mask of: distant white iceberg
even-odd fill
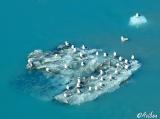
[[[137,12],[134,16],[130,17],[129,24],[129,25],[134,26],[139,26],[147,23],[147,21],[146,17],[141,15],[138,13]]]

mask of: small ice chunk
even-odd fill
[[[147,21],[146,17],[141,15],[138,13],[137,12],[134,16],[130,17],[129,24],[129,25],[134,26],[139,26],[147,23]]]

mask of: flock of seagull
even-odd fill
[[[87,62],[83,59],[87,58],[87,56],[91,55],[93,58],[89,59],[90,60],[95,60],[94,57],[102,57],[103,56],[104,61],[100,63],[97,66],[95,61],[92,65],[96,65],[94,71],[90,71],[90,76],[88,77],[77,77],[77,81],[74,80],[76,79],[70,79],[70,81],[65,87],[64,91],[56,96],[54,98],[62,102],[69,103],[81,103],[87,101],[87,99],[90,95],[93,98],[88,100],[96,99],[95,98],[109,90],[109,88],[113,88],[115,85],[119,86],[122,82],[126,80],[131,76],[133,72],[137,70],[140,66],[139,62],[136,60],[134,55],[131,55],[131,60],[126,59],[121,56],[118,56],[116,52],[113,52],[113,56],[112,54],[109,58],[109,54],[105,52],[101,56],[99,50],[94,50],[94,56],[93,56],[92,52],[91,54],[87,54],[90,50],[83,45],[82,44],[81,48],[77,48],[72,44],[71,44],[66,41],[65,41],[64,45],[60,46],[56,52],[55,50],[52,54],[42,52],[41,50],[36,50],[29,55],[28,60],[27,69],[32,70],[32,69],[41,70],[46,73],[55,74],[55,70],[59,70],[59,74],[62,75],[66,73],[63,73],[72,70],[74,76],[74,72],[75,70],[75,75],[77,70],[85,69],[91,61]],[[80,63],[80,68],[74,69],[71,68],[72,62],[74,58],[75,56],[78,63]],[[125,42],[129,40],[128,37],[121,36],[120,38],[121,42]],[[135,13],[137,14],[133,16],[136,20],[137,19],[141,18],[141,14]],[[97,69],[99,73],[96,78],[96,76],[92,75]],[[86,94],[82,91],[86,86],[87,84],[87,92]],[[75,86],[71,85],[72,80],[73,81],[77,83],[74,83]],[[112,74],[117,76],[116,77],[114,81],[113,78]],[[93,97],[91,91],[94,91],[93,90],[98,93],[94,93]],[[115,65],[111,66],[111,65],[111,61],[113,61]],[[107,77],[107,84],[104,80],[106,79],[103,77]],[[94,82],[94,86],[88,85],[93,83],[90,82]],[[107,65],[105,59],[109,59]],[[72,57],[72,60],[67,59],[68,57]],[[108,81],[112,81],[112,83],[108,84],[107,85]],[[111,74],[107,74],[106,71],[111,72]],[[99,87],[101,87],[101,91],[100,93]],[[123,75],[121,76],[119,76],[119,74],[123,74]],[[117,68],[121,67],[121,69],[120,70]],[[83,72],[79,72],[81,76],[81,74]],[[79,53],[78,58],[77,57],[77,53],[78,55]],[[65,63],[67,61],[70,63]],[[124,74],[125,77],[126,78],[123,78]],[[114,69],[114,72],[111,71]],[[61,62],[59,61],[64,60]]]

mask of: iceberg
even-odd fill
[[[130,16],[129,25],[133,26],[137,26],[138,27],[139,26],[147,23],[147,21],[146,17],[139,14],[139,13],[135,13],[137,14],[135,15],[131,17]]]
[[[41,50],[36,50],[32,52],[28,56],[28,62],[26,66],[28,71],[34,73],[40,73],[39,77],[32,79],[25,79],[28,80],[24,83],[33,82],[35,83],[28,83],[31,89],[33,94],[36,90],[37,95],[41,95],[49,100],[53,100],[54,99],[60,102],[65,103],[72,105],[75,105],[94,100],[101,95],[108,92],[111,92],[119,88],[122,83],[128,80],[131,75],[138,69],[139,69],[141,65],[138,60],[135,59],[134,55],[132,55],[131,59],[127,59],[119,55],[115,52],[112,54],[106,52],[101,49],[91,49],[84,46],[83,44],[81,48],[76,48],[73,44],[66,42],[60,45],[55,49],[53,51],[45,52]]]

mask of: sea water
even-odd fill
[[[81,119],[98,119],[96,118],[104,119],[108,118],[115,119],[135,119],[139,112],[152,112],[159,114],[160,110],[160,96],[159,92],[160,88],[159,86],[160,82],[159,74],[160,70],[160,46],[159,36],[160,26],[160,6],[159,8],[160,1],[142,0],[141,1],[137,0],[132,1],[128,0],[121,1],[111,0],[106,1],[102,0],[97,1],[93,0],[85,1],[84,0],[78,1],[63,1],[41,0],[28,0],[24,1],[18,0],[8,0],[1,2],[0,6],[1,13],[0,18],[1,16],[0,49],[0,72],[1,76],[0,81],[0,118],[4,119],[32,119],[36,118],[41,119],[47,118],[48,119],[62,119],[67,118],[74,119],[72,118]],[[131,53],[135,54],[136,58],[143,64],[139,71],[134,74],[126,84],[125,84],[118,90],[112,93],[103,95],[94,101],[89,102],[78,106],[71,106],[62,104],[55,101],[49,101],[40,100],[34,97],[22,93],[16,89],[12,84],[13,81],[20,77],[26,71],[25,66],[28,54],[35,49],[42,49],[47,50],[54,49],[59,44],[66,40],[78,45],[83,44],[89,47],[100,48],[110,52],[116,51],[122,55],[129,58]],[[143,14],[147,19],[148,23],[142,27],[136,28],[128,26],[129,18],[137,12]],[[120,35],[125,35],[129,37],[129,42],[123,43],[120,42]]]

